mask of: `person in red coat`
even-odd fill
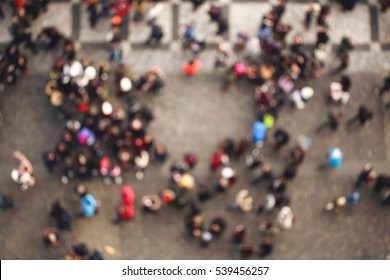
[[[123,18],[127,17],[131,6],[126,0],[119,0],[121,1],[116,2],[115,6],[115,10],[116,14]]]
[[[135,194],[132,188],[128,185],[124,185],[122,188],[121,194],[122,200],[122,204],[125,205],[130,206],[134,206],[135,198]]]
[[[119,222],[133,219],[134,217],[134,208],[135,207],[126,205],[122,205],[118,207],[117,210],[119,218]]]

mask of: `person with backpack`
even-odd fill
[[[159,44],[164,35],[164,33],[161,25],[156,23],[155,21],[152,21],[150,25],[151,29],[150,35],[148,39],[145,44],[149,45],[150,44]]]

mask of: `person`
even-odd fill
[[[383,13],[387,11],[387,10],[390,6],[390,0],[378,0],[378,4],[379,3],[381,7],[380,11]]]
[[[13,196],[8,194],[1,194],[0,197],[0,213],[9,209],[13,209],[17,210],[21,208],[20,207],[19,205],[15,203]]]
[[[120,1],[116,1],[115,6],[115,13],[118,15],[125,21],[127,18],[131,5],[127,0],[118,0]]]
[[[63,38],[63,36],[57,28],[53,26],[48,26],[43,28],[42,28],[37,37],[38,40],[44,38],[42,37],[46,37],[49,41],[47,47],[50,51],[51,50],[57,46],[62,38]]]
[[[157,213],[160,208],[162,204],[160,197],[154,194],[150,195],[146,195],[142,197],[141,201],[142,205],[142,209],[145,211],[153,213]]]
[[[193,11],[196,12],[200,6],[204,4],[205,0],[191,0],[191,1],[193,5]]]
[[[208,15],[209,15],[211,21],[216,22],[219,20],[222,15],[222,9],[220,4],[216,1],[212,3],[208,11]]]
[[[227,19],[223,17],[220,17],[217,22],[217,27],[218,25],[216,35],[218,35],[220,36],[227,32],[229,27]]]
[[[313,23],[313,16],[319,12],[321,8],[319,4],[315,2],[312,2],[307,9],[305,13],[304,22],[304,26],[306,30],[309,30]]]
[[[263,258],[266,257],[272,253],[273,249],[273,240],[270,238],[265,238],[262,242],[259,247],[259,251],[258,253],[259,257]]]
[[[44,242],[47,246],[54,247],[58,246],[59,244],[60,239],[59,238],[59,234],[57,229],[53,227],[45,227],[42,233]]]
[[[319,166],[319,169],[323,170],[324,169],[331,169],[333,170],[338,169],[341,167],[344,156],[344,155],[338,147],[333,147],[335,148],[330,149],[327,155],[327,161]]]
[[[273,146],[276,151],[278,151],[284,146],[288,144],[290,137],[287,131],[283,129],[280,128],[276,130],[273,135],[274,137],[274,142]]]
[[[324,129],[329,127],[333,132],[337,131],[338,128],[343,118],[343,113],[341,112],[329,112],[327,121],[324,122],[317,126],[317,127],[315,130],[316,133],[318,133],[322,131]]]
[[[354,49],[354,45],[352,43],[351,39],[347,37],[343,37],[336,52],[336,56],[339,58],[340,62],[340,66],[334,71],[339,72],[340,72],[348,67],[349,61],[349,51],[353,50]]]
[[[335,104],[339,104],[346,105],[350,99],[350,95],[349,91],[352,85],[352,83],[348,75],[343,75],[340,81],[338,82],[332,82],[330,85],[330,97],[331,101]]]
[[[229,54],[227,49],[227,45],[224,43],[220,43],[218,46],[218,47],[215,59],[214,66],[216,68],[224,68],[228,66],[229,64]]]
[[[377,174],[373,167],[371,163],[368,163],[364,165],[362,169],[359,173],[355,184],[355,188],[358,189],[360,188],[362,184],[365,186],[367,186],[374,182],[376,180],[377,176]]]
[[[226,227],[226,221],[224,218],[220,217],[216,217],[211,221],[210,228],[210,232],[215,236],[220,236],[224,231]]]
[[[246,243],[242,245],[239,250],[240,257],[243,259],[247,259],[249,258],[254,254],[255,250],[256,249],[254,244],[252,243]]]
[[[211,231],[206,230],[202,232],[200,236],[200,243],[202,247],[208,247],[210,243],[213,239],[213,235],[209,232]]]
[[[349,126],[356,122],[359,122],[360,125],[364,127],[368,127],[369,123],[373,117],[373,113],[372,109],[362,104],[359,107],[357,114],[349,120],[347,121],[347,125]]]
[[[98,18],[97,4],[97,0],[95,3],[92,3],[88,5],[89,19],[90,28],[95,29],[96,27],[97,22]]]
[[[272,184],[269,185],[268,190],[271,193],[277,193],[281,194],[285,192],[287,188],[287,178],[286,178],[282,176],[281,177],[275,178],[272,183]]]
[[[247,230],[245,226],[241,224],[238,224],[233,230],[232,235],[232,239],[234,243],[239,243],[243,242],[247,234]]]
[[[58,229],[63,230],[70,230],[74,227],[72,225],[70,216],[66,209],[63,206],[59,200],[56,200],[51,206],[49,210],[49,214],[56,220],[56,225]]]
[[[192,77],[190,76],[195,76],[203,66],[203,62],[201,60],[197,59],[194,59],[187,63],[188,64],[183,65],[182,70],[187,76]]]
[[[340,0],[338,1],[339,3],[342,7],[343,11],[352,11],[354,8],[357,2],[357,0]]]
[[[57,160],[54,152],[50,151],[43,154],[43,158],[44,164],[51,174],[54,170],[54,168],[57,162]]]
[[[154,150],[153,150],[155,158],[156,158],[158,162],[163,163],[167,160],[168,156],[168,154],[167,150],[165,146],[161,144],[155,144],[154,146]]]
[[[273,179],[274,175],[273,174],[272,165],[269,163],[264,163],[261,167],[261,173],[250,181],[252,185],[257,185],[264,181],[268,182],[268,181]]]
[[[11,173],[11,176],[14,181],[20,184],[20,189],[23,191],[27,190],[29,187],[33,187],[35,185],[36,181],[35,177],[33,175],[33,167],[32,165],[25,155],[20,152],[20,151],[17,150],[13,152],[13,157],[19,160],[19,164],[18,168],[13,169]]]
[[[83,217],[91,218],[92,217],[97,213],[97,202],[95,198],[90,194],[87,192],[86,192],[82,194],[80,199],[81,207],[82,212],[81,213]]]
[[[164,35],[164,33],[161,25],[160,25],[153,21],[150,25],[151,29],[150,35],[147,41],[146,40],[146,44],[159,44]]]
[[[374,91],[375,94],[378,95],[382,96],[382,95],[390,90],[390,75],[389,75],[384,78],[382,87],[378,88],[375,88]]]
[[[317,38],[316,45],[315,45],[317,49],[320,48],[321,45],[327,45],[330,40],[328,33],[328,29],[324,27],[321,27],[317,33]]]
[[[2,2],[0,2],[0,19],[3,20],[5,18],[4,11],[2,6]]]

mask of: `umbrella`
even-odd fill
[[[334,147],[336,148],[331,149],[328,154],[328,163],[332,168],[336,169],[340,168],[341,164],[342,164],[343,156],[344,156],[340,149],[338,147]]]
[[[85,194],[81,199],[81,204],[82,214],[86,217],[93,217],[96,211],[97,205],[95,198],[91,195],[89,194]]]
[[[267,130],[267,126],[263,123],[260,121],[256,121],[253,126],[252,131],[252,138],[255,143],[262,141],[265,139]]]
[[[78,140],[81,145],[86,145],[90,146],[93,145],[96,139],[95,134],[89,129],[84,127],[78,132],[77,137]]]

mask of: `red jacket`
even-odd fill
[[[122,188],[122,204],[133,207],[135,200],[135,194],[132,188],[128,185],[124,185]]]
[[[115,4],[115,8],[116,14],[122,17],[126,17],[128,14],[131,6],[128,2],[124,2],[120,1]]]
[[[134,215],[134,208],[133,206],[123,205],[118,208],[119,214],[120,219],[123,220],[129,220],[133,219]]]

